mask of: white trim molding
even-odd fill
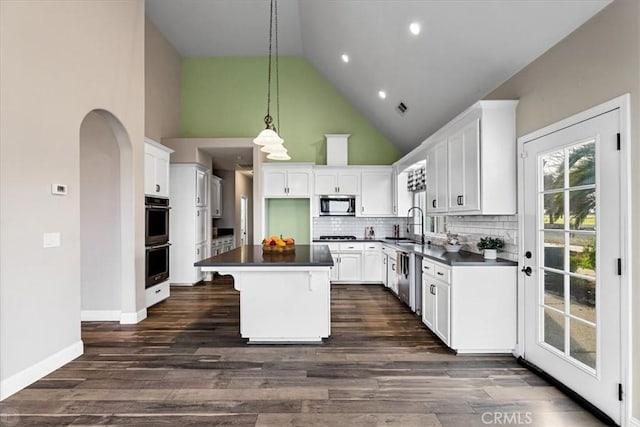
[[[640,419],[633,417],[631,417],[630,420],[629,426],[632,427],[640,427]]]
[[[133,313],[127,313],[123,312],[120,316],[120,324],[136,324],[147,318],[147,311],[145,307],[137,312]]]
[[[120,321],[121,317],[121,311],[115,310],[81,310],[81,321]]]
[[[0,401],[3,400],[28,386],[61,367],[83,354],[84,351],[83,342],[80,340],[73,344],[21,371],[0,382]]]

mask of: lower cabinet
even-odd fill
[[[351,282],[358,282],[362,281],[362,254],[354,252],[339,252],[338,281]]]
[[[513,353],[516,341],[516,296],[517,274],[516,266],[507,265],[497,266],[449,266],[425,259],[422,266],[422,286],[423,302],[422,321],[431,330],[448,346],[459,353]]]
[[[170,288],[169,281],[166,281],[147,288],[145,289],[146,306],[147,308],[169,297],[170,295]]]
[[[450,339],[450,289],[448,285],[423,276],[422,290],[423,298],[422,319],[426,326],[430,329],[447,345],[449,345]]]
[[[363,282],[368,283],[384,283],[381,266],[383,263],[383,255],[382,253],[381,244],[376,242],[369,243],[365,243],[363,254]]]

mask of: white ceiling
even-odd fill
[[[608,0],[278,0],[280,56],[302,55],[317,69],[375,126],[405,154],[453,117],[498,86],[582,24],[608,4]],[[146,0],[147,16],[183,56],[267,56],[269,0]],[[417,37],[409,33],[408,24],[415,21],[421,23],[422,31]],[[394,109],[402,100],[409,110],[403,117]],[[346,52],[351,57],[348,64],[341,62],[340,55]],[[381,88],[388,93],[384,101],[376,95]]]

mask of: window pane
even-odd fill
[[[596,329],[593,327],[577,320],[571,318],[570,323],[570,356],[580,361],[595,370],[596,364]]]
[[[595,278],[596,264],[596,252],[595,245],[596,241],[595,234],[570,233],[570,270],[571,272]]]
[[[564,152],[562,150],[548,154],[542,157],[543,179],[544,179],[543,188],[544,190],[555,189],[559,189],[564,187]]]
[[[595,189],[587,189],[583,190],[569,191],[570,229],[589,230],[595,230],[596,226],[595,210],[596,208],[596,196]]]
[[[586,185],[591,185],[595,184],[595,140],[590,141],[574,146],[568,149],[569,165],[569,179],[571,187]]]
[[[544,308],[544,335],[543,340],[548,344],[564,352],[565,345],[564,344],[564,332],[565,328],[563,315],[547,308]]]
[[[543,194],[543,201],[544,229],[564,229],[564,192],[556,192],[558,193]]]
[[[544,304],[564,312],[564,281],[565,275],[547,271],[544,271]]]
[[[596,281],[574,277],[570,277],[570,314],[590,322],[596,323]]]
[[[565,238],[565,233],[562,232],[544,231],[544,258],[543,263],[544,266],[560,270],[564,270]]]

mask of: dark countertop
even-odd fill
[[[379,242],[390,245],[407,252],[411,252],[429,259],[452,266],[518,266],[517,262],[501,258],[494,260],[485,260],[483,255],[465,251],[462,250],[456,253],[451,252],[447,252],[443,246],[435,245],[422,245],[410,242],[399,242],[393,239],[388,239],[383,239],[329,240],[324,240],[314,239],[313,242],[320,243],[338,243],[361,242]]]
[[[263,253],[262,245],[245,245],[232,250],[217,256],[205,259],[194,264],[197,267],[207,267],[270,266],[303,267],[321,267],[326,266],[331,268],[334,264],[328,246],[324,245],[296,245],[295,251],[291,252],[275,253],[271,252]]]

